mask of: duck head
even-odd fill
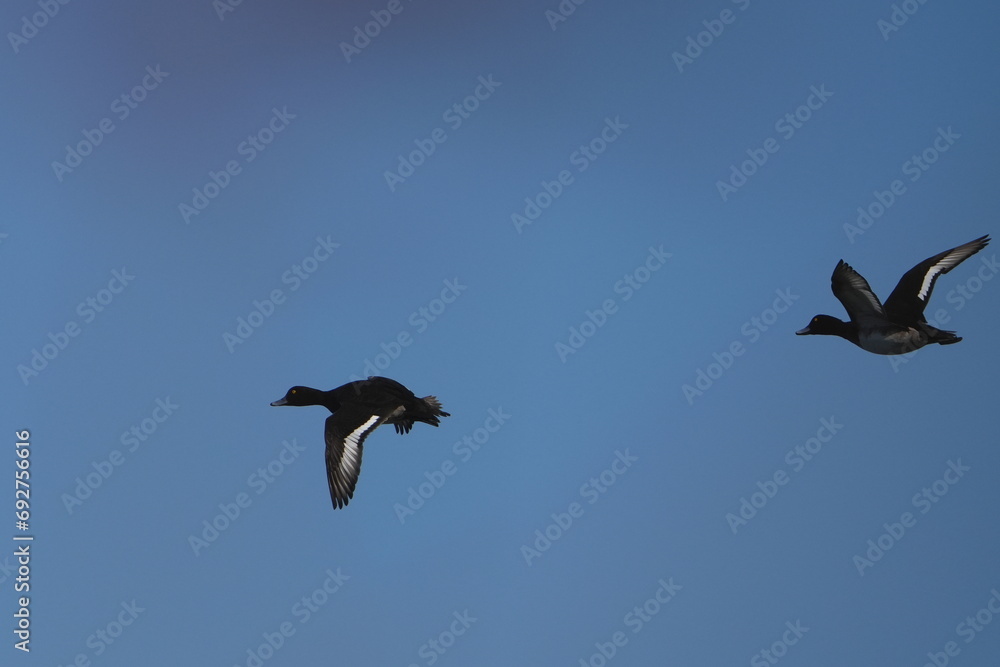
[[[846,338],[851,340],[851,324],[835,317],[823,314],[820,314],[813,317],[805,328],[795,331],[796,335],[834,335]]]
[[[284,397],[275,401],[270,403],[271,406],[297,406],[326,405],[330,402],[327,393],[313,388],[301,386],[294,386],[287,391]]]

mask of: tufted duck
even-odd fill
[[[845,322],[828,315],[816,315],[806,328],[797,331],[796,335],[837,335],[872,353],[887,355],[903,354],[932,343],[944,345],[956,343],[963,339],[951,331],[940,330],[928,324],[923,314],[937,279],[986,246],[990,240],[987,234],[975,240],[929,258],[905,273],[883,306],[864,278],[841,259],[832,274],[832,291],[850,315],[850,322]]]
[[[393,424],[398,434],[408,433],[417,420],[438,427],[440,417],[450,416],[434,396],[418,398],[403,385],[389,378],[371,376],[364,380],[352,382],[328,391],[299,386],[290,388],[284,397],[269,404],[273,406],[296,406],[319,405],[327,407],[333,414],[326,419],[325,431],[327,476],[334,508],[344,508],[353,496],[360,470],[363,444],[366,437],[383,423]]]

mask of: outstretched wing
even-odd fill
[[[338,410],[326,420],[325,432],[326,448],[325,454],[329,487],[332,500],[335,510],[346,506],[353,495],[360,472],[364,441],[369,434],[388,419],[389,415],[379,415],[362,409],[346,407]]]
[[[842,304],[849,315],[852,322],[860,326],[879,326],[884,325],[886,317],[885,309],[865,279],[844,261],[840,260],[833,273],[831,280],[833,293]]]
[[[907,322],[923,321],[923,311],[931,296],[934,285],[939,276],[947,273],[969,257],[986,247],[990,240],[987,234],[978,239],[938,254],[923,261],[905,273],[885,303],[885,310],[894,321]]]

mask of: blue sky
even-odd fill
[[[928,256],[997,230],[998,63],[995,4],[684,2],[361,3],[56,3],[20,1],[4,4],[5,205],[0,241],[7,298],[7,473],[16,473],[15,431],[30,430],[30,654],[14,649],[16,541],[0,553],[6,665],[702,665],[989,665],[1000,649],[1000,565],[995,558],[1000,467],[994,413],[1000,295],[994,245],[939,280],[928,314],[966,338],[960,345],[922,349],[908,358],[879,358],[836,338],[793,336],[816,312],[844,316],[828,285],[833,266],[843,257],[885,298],[905,271]],[[269,408],[293,384],[330,389],[374,369],[423,395],[436,394],[452,417],[401,437],[383,428],[369,438],[355,498],[345,510],[331,510],[323,463],[323,408]]]

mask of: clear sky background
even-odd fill
[[[903,272],[933,254],[998,230],[998,7],[994,2],[906,2],[897,15],[891,2],[586,2],[557,21],[558,2],[244,2],[224,12],[207,0],[47,4],[20,0],[3,4],[3,215],[0,242],[6,308],[4,505],[9,545],[2,550],[3,663],[13,665],[526,665],[860,665],[994,665],[1000,643],[1000,584],[996,402],[1000,295],[995,243],[939,281],[927,315],[940,311],[965,342],[894,359],[869,354],[837,338],[793,336],[816,312],[845,316],[828,285],[835,263],[844,257],[886,298]],[[331,509],[323,462],[323,408],[269,408],[295,383],[328,389],[371,372],[371,365],[421,395],[436,394],[452,417],[401,437],[386,427],[369,437],[355,499],[342,512]],[[31,653],[14,649],[13,441],[19,428],[31,432]]]

